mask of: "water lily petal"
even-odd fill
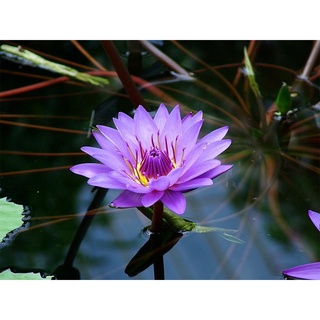
[[[135,128],[127,123],[127,121],[122,121],[118,119],[113,119],[113,121],[121,136],[133,149],[138,149],[138,143],[135,134]]]
[[[157,111],[154,118],[154,121],[157,126],[157,127],[160,131],[160,133],[163,129],[166,123],[169,116],[169,113],[167,109],[163,103],[161,103],[158,110]]]
[[[208,178],[213,179],[224,173],[229,170],[234,166],[232,165],[220,165],[210,170],[199,176],[197,177],[200,178]]]
[[[93,129],[92,133],[95,139],[98,143],[102,149],[111,151],[116,152],[117,149],[116,149],[115,145],[108,140],[100,131],[94,130]]]
[[[148,149],[152,146],[151,141],[152,141],[151,137],[153,136],[155,137],[158,131],[158,129],[154,121],[151,117],[149,113],[141,106],[139,106],[136,111],[134,116],[135,126],[135,134],[137,138],[141,143],[141,144],[144,149]]]
[[[165,138],[166,136],[169,143],[174,142],[177,136],[181,136],[182,131],[181,130],[182,126],[179,106],[176,106],[171,112],[168,117],[163,129],[160,133],[161,142],[164,146],[165,144]]]
[[[229,139],[223,139],[225,140],[216,141],[209,144],[204,150],[201,156],[201,161],[206,161],[210,159],[213,159],[224,151],[230,146],[231,142],[231,140]]]
[[[147,194],[146,194],[141,198],[141,202],[144,207],[148,207],[153,205],[156,202],[163,196],[164,192],[165,191],[159,191],[155,190],[151,192]]]
[[[184,171],[184,168],[182,167],[178,168],[177,168],[171,171],[167,176],[167,178],[168,178],[170,182],[169,186],[171,186],[175,184],[181,176]]]
[[[183,173],[183,175],[179,178],[178,183],[180,183],[191,180],[197,177],[199,178],[203,174],[219,166],[222,163],[218,160],[215,159],[213,160],[206,161],[201,163],[201,165],[195,165],[190,168],[190,169]]]
[[[313,263],[305,264],[288,269],[283,271],[282,273],[286,276],[287,276],[298,279],[311,280],[320,280],[320,262],[315,262]]]
[[[162,176],[158,178],[158,179],[150,181],[149,184],[149,189],[150,187],[153,191],[154,190],[162,191],[166,189],[170,186],[170,181],[168,177],[166,176]]]
[[[175,191],[187,191],[192,190],[196,188],[201,187],[208,186],[213,184],[212,180],[208,178],[202,178],[198,179],[194,179],[183,183],[177,184],[176,184],[170,188],[170,190]]]
[[[114,153],[107,150],[105,150],[93,147],[82,147],[81,150],[86,153],[90,155],[102,163],[108,168],[112,169],[113,170],[128,170],[128,167],[122,157],[119,153]]]
[[[112,177],[110,177],[109,173],[102,173],[93,176],[89,179],[87,183],[90,185],[97,186],[102,188],[111,189],[126,189],[126,186],[122,182],[117,179],[115,179]]]
[[[168,190],[166,190],[161,200],[166,207],[172,211],[178,214],[182,214],[185,212],[186,206],[186,200],[182,193]]]
[[[318,230],[319,232],[320,230],[320,213],[310,210],[308,210],[308,213],[309,217]]]
[[[130,159],[132,162],[132,156],[130,152],[129,151],[127,144],[123,139],[120,134],[116,129],[100,125],[97,125],[97,127],[104,137],[115,146],[115,150],[119,153],[123,155],[126,159]]]
[[[199,120],[189,127],[189,128],[182,136],[178,141],[177,145],[176,152],[177,163],[179,164],[186,156],[192,148],[193,148],[197,141],[199,133],[203,123],[203,120]]]
[[[141,200],[143,195],[126,190],[124,190],[118,197],[111,202],[110,206],[112,206],[118,208],[122,208],[137,207],[142,206]]]
[[[200,138],[199,143],[211,143],[215,141],[222,140],[228,131],[229,129],[228,125],[223,127],[219,128],[213,131],[206,135],[201,139]]]
[[[119,112],[118,117],[119,120],[129,128],[133,131],[134,131],[135,124],[133,118],[126,114],[127,113]]]
[[[90,178],[96,174],[107,173],[111,170],[102,164],[92,163],[82,163],[84,164],[79,164],[72,167],[70,169],[73,173],[85,176],[85,177]]]
[[[183,134],[195,123],[199,121],[203,120],[203,113],[201,110],[196,113],[197,114],[192,115],[192,114],[190,111],[182,120],[182,132]]]

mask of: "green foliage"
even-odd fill
[[[245,70],[246,76],[247,76],[249,80],[250,86],[254,93],[257,97],[261,97],[261,93],[260,92],[259,87],[255,79],[255,75],[253,67],[249,58],[248,53],[246,48],[244,48],[244,56]]]
[[[48,277],[44,278],[38,273],[14,273],[9,270],[3,271],[5,272],[0,273],[0,280],[51,280],[51,277]]]
[[[6,198],[0,198],[0,239],[5,238],[8,233],[17,228],[21,226],[21,215],[23,211],[23,205],[18,205],[12,202],[7,201]],[[37,280],[50,279],[48,278],[42,278],[38,272],[38,274],[32,273],[14,273],[9,270],[7,270],[0,273],[0,280]]]
[[[89,83],[96,86],[105,86],[109,84],[108,80],[104,78],[90,75],[85,73],[82,73],[73,68],[60,64],[50,61],[28,50],[24,49],[20,47],[15,47],[8,45],[4,44],[0,46],[0,54],[4,56],[8,59],[24,64],[48,70],[52,72],[58,73],[65,76],[76,79],[80,81]]]
[[[199,233],[216,232],[222,237],[226,240],[232,242],[240,244],[244,243],[244,241],[240,239],[233,235],[237,230],[228,229],[213,227],[206,226],[202,226],[192,221],[184,219],[174,213],[170,210],[164,207],[163,216],[163,226],[171,228],[173,231],[183,233],[190,232]],[[152,221],[152,216],[153,212],[151,207],[148,208],[140,207],[138,209],[147,217]]]
[[[280,114],[281,115],[285,115],[291,108],[292,104],[292,100],[291,95],[289,91],[288,87],[286,83],[283,83],[283,84],[279,91],[276,101],[277,108]]]
[[[5,198],[1,198],[0,201],[0,239],[2,239],[11,231],[21,226],[21,214],[23,210],[23,206],[19,205],[16,204],[12,202],[8,202]]]

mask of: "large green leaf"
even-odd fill
[[[3,271],[5,272],[0,273],[0,280],[51,280],[51,277],[47,277],[45,278],[41,277],[40,273],[14,273],[9,270]]]
[[[2,241],[9,236],[6,236],[14,230],[21,227],[23,225],[21,216],[25,208],[21,205],[18,205],[12,202],[7,201],[6,198],[0,198],[0,238]],[[6,270],[0,273],[0,280],[38,280],[49,279],[51,278],[42,278],[39,273],[16,273]],[[1,248],[1,242],[0,245]]]
[[[13,230],[21,226],[22,224],[21,215],[24,209],[22,205],[18,205],[12,202],[7,201],[6,198],[0,198],[0,239],[1,239],[5,238],[8,233]]]

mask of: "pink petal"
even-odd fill
[[[178,192],[167,190],[164,194],[161,200],[166,207],[174,212],[178,214],[182,214],[185,212],[186,208],[186,200],[182,193],[180,192]]]

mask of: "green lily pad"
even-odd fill
[[[12,202],[7,201],[6,198],[0,198],[0,239],[1,239],[5,238],[8,233],[22,225],[21,215],[24,209],[22,205],[18,205]]]
[[[41,277],[40,273],[14,273],[9,270],[5,270],[5,271],[0,273],[0,280],[51,280],[51,277],[44,277],[46,278]]]

